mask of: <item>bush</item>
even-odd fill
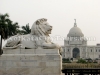
[[[97,63],[97,60],[94,60],[93,63]]]
[[[92,63],[94,61],[90,58],[86,59],[88,63]]]
[[[62,61],[62,63],[71,63],[70,59],[68,58],[63,58]]]
[[[87,63],[85,60],[81,58],[82,59],[78,59],[77,63]]]

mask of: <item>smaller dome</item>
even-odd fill
[[[71,28],[67,36],[68,37],[83,37],[84,35],[81,30],[81,29],[77,27],[76,22],[76,21],[75,19],[74,27]]]

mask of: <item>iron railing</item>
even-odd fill
[[[100,75],[100,68],[65,68],[67,69],[63,69],[62,72],[63,73],[66,75]]]

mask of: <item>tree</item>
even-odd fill
[[[14,23],[14,25],[10,19],[9,20],[9,15],[6,13],[7,14],[2,15],[4,14],[0,14],[0,31],[1,39],[0,43],[1,41],[0,46],[0,55],[3,53],[2,48],[2,39],[7,39],[7,38],[16,34],[17,34],[19,26],[18,27],[18,23]]]
[[[1,41],[0,46],[0,55],[3,53],[2,48],[2,39],[6,39],[7,37],[8,24],[7,23],[9,20],[9,16],[6,12],[6,14],[2,15],[4,14],[0,14],[0,32],[1,38],[0,43]]]
[[[11,36],[17,35],[16,34],[20,32],[18,32],[19,30],[19,26],[17,22],[13,23],[12,21],[8,21],[8,34],[9,38]]]
[[[21,33],[24,34],[28,34],[32,31],[31,30],[29,26],[29,22],[28,24],[25,25],[27,26],[22,26],[22,28]]]

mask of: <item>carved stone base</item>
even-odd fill
[[[21,49],[23,50],[17,49],[13,49],[15,50],[4,50],[4,54],[1,56],[0,57],[0,75],[61,75],[62,64],[60,63],[62,63],[62,59],[60,55],[59,54],[57,49],[33,49],[35,50],[31,49]]]

